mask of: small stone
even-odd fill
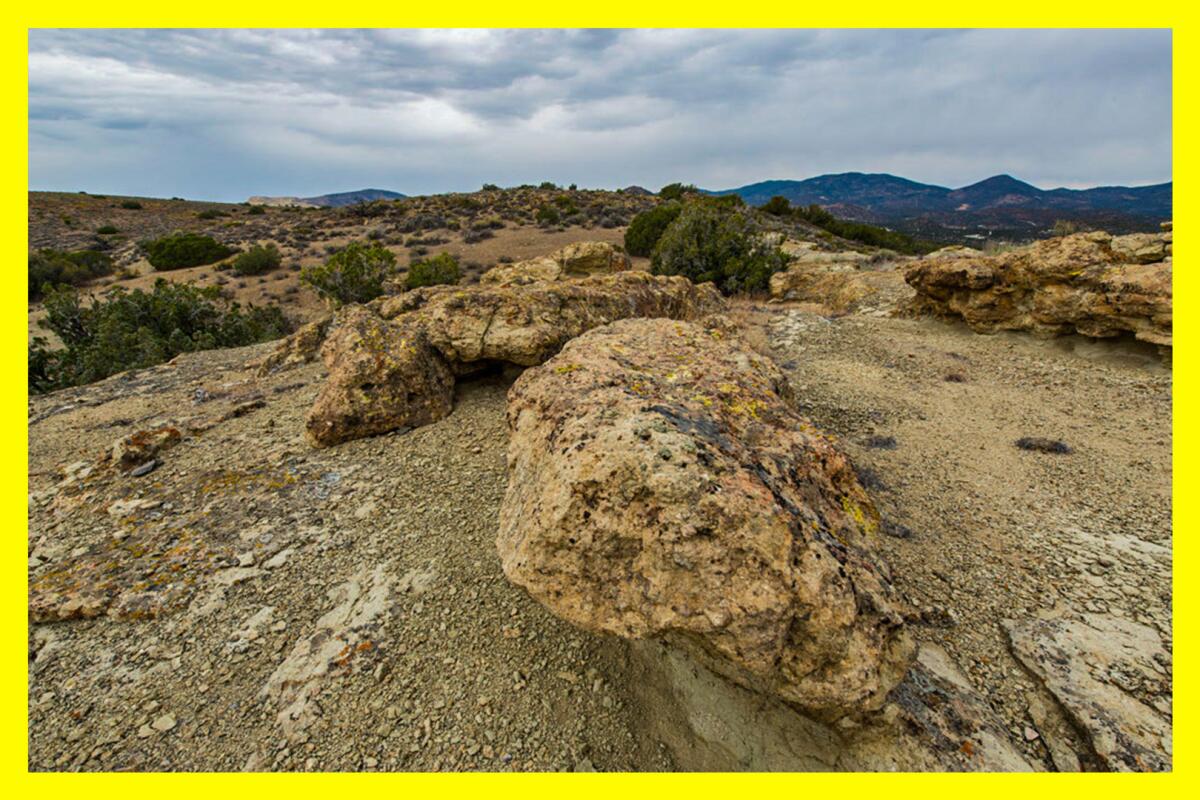
[[[129,472],[130,477],[142,477],[154,471],[161,463],[155,458],[136,467]]]
[[[155,730],[161,732],[166,732],[171,730],[176,726],[177,722],[175,716],[171,712],[158,717],[151,723],[151,727]]]

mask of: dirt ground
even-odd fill
[[[259,380],[240,367],[262,347],[188,355],[162,367],[31,400],[30,581],[153,578],[165,552],[196,580],[175,595],[165,591],[156,617],[96,618],[31,627],[30,766],[36,770],[186,769],[401,770],[670,769],[669,755],[642,737],[625,648],[616,640],[581,633],[554,618],[503,579],[492,542],[504,484],[504,376],[461,384],[452,416],[419,430],[314,451],[304,440],[302,418],[321,380],[318,364]],[[1171,376],[1156,355],[1132,346],[980,335],[942,322],[865,316],[826,317],[783,306],[748,306],[740,314],[787,368],[806,413],[848,449],[889,524],[879,543],[902,593],[923,613],[915,633],[948,649],[1035,763],[1050,764],[1042,745],[1022,736],[1035,683],[1009,654],[1000,619],[1093,611],[1145,622],[1171,640]],[[224,419],[167,452],[162,466],[142,479],[98,469],[75,485],[54,489],[65,465],[97,458],[114,439],[164,421],[183,426]],[[352,656],[326,675],[303,672],[306,643],[330,636],[345,644]],[[1062,439],[1070,454],[1026,452],[1013,444],[1024,435]],[[131,497],[154,504],[115,518],[111,503]],[[294,685],[279,689],[279,670],[300,664]],[[189,530],[205,548],[180,551]],[[305,713],[290,719],[297,696]]]

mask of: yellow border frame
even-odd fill
[[[1183,794],[1193,782],[1193,614],[1199,609],[1189,582],[1175,587],[1175,683],[1175,696],[1174,773],[1142,776],[1098,775],[692,775],[284,774],[93,774],[75,775],[28,773],[27,702],[27,535],[27,453],[25,386],[26,305],[19,285],[9,287],[4,296],[2,374],[16,376],[2,395],[3,454],[0,486],[5,540],[0,556],[4,657],[0,665],[3,783],[17,797],[170,795],[183,797],[225,793],[276,792],[293,797],[329,797],[336,792],[382,792],[531,798],[608,797],[615,791],[648,795],[671,793],[724,798],[744,795],[828,794],[837,797],[879,791],[935,797],[973,797],[1085,794],[1092,798]],[[6,12],[0,47],[3,57],[4,137],[9,147],[0,202],[6,254],[14,266],[23,263],[28,249],[27,30],[42,27],[354,27],[961,27],[1156,27],[1173,29],[1173,142],[1188,141],[1198,112],[1190,102],[1198,55],[1189,49],[1191,16],[1179,2],[1143,8],[1108,1],[1041,3],[1018,0],[993,7],[938,1],[919,6],[866,0],[848,8],[814,8],[803,3],[763,2],[735,10],[709,0],[654,3],[608,0],[599,10],[541,0],[497,4],[468,0],[450,10],[433,12],[394,3],[366,2],[338,11],[325,4],[263,0],[250,4],[216,0],[172,8],[161,2],[88,3],[66,0],[49,9]],[[1185,311],[1175,325],[1176,400],[1174,488],[1175,566],[1195,568],[1196,501],[1184,487],[1198,468],[1194,357],[1196,289],[1200,279],[1186,268],[1176,276],[1175,294]],[[1194,160],[1187,147],[1174,153],[1176,258],[1187,266],[1196,182]]]

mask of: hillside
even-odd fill
[[[887,174],[840,173],[799,180],[771,180],[712,193],[740,195],[750,205],[761,205],[774,196],[784,196],[795,205],[819,204],[839,217],[891,227],[920,237],[944,241],[968,241],[986,238],[1036,239],[1049,235],[1055,222],[1062,219],[1118,233],[1155,231],[1160,221],[1172,218],[1172,183],[1135,187],[1101,187],[1079,190],[1060,188],[1044,190],[1008,175],[998,175],[957,189],[922,183]]]

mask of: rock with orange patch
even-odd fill
[[[525,372],[509,392],[509,484],[501,510],[498,546],[505,575],[560,617],[584,629],[633,638],[658,637],[684,647],[724,676],[820,716],[831,718],[878,708],[906,671],[913,652],[885,566],[871,553],[879,517],[844,453],[792,408],[786,377],[774,363],[739,343],[725,325],[710,327],[662,319],[636,319],[604,326],[574,339],[544,365]]]
[[[150,430],[140,431],[117,440],[110,448],[109,456],[113,465],[122,471],[128,471],[148,461],[159,453],[176,445],[182,440],[182,433],[174,426],[164,426]]]

